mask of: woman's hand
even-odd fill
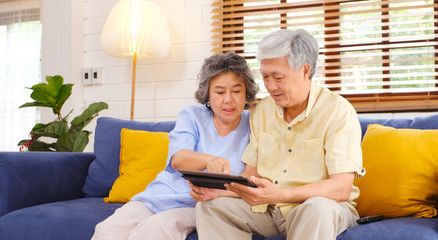
[[[205,165],[206,165],[206,169],[210,172],[215,173],[225,173],[229,174],[231,173],[230,169],[230,165],[229,160],[218,157],[207,159]]]
[[[193,198],[194,200],[199,202],[201,201],[205,201],[214,199],[220,196],[220,191],[224,191],[225,190],[212,189],[200,187],[198,187],[189,182],[189,185],[192,190],[191,190],[190,194]]]

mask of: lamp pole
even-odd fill
[[[136,75],[136,69],[137,57],[137,53],[135,50],[133,57],[133,62],[132,79],[132,84],[131,101],[131,111],[130,120],[133,120],[134,118],[134,111],[135,93]]]
[[[133,57],[132,76],[131,108],[130,119],[134,121],[136,73],[137,58],[161,58],[167,55],[171,44],[167,23],[159,7],[156,3],[146,0],[119,0],[112,9],[106,20],[101,36],[101,44],[104,51],[109,55],[113,57],[127,58]]]

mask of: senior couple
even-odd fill
[[[259,43],[257,55],[264,84],[270,95],[259,102],[251,112],[244,110],[253,103],[258,89],[244,58],[232,53],[216,55],[206,59],[199,74],[199,86],[194,97],[203,106],[189,106],[182,109],[178,116],[175,128],[169,135],[170,139],[167,166],[145,190],[138,194],[106,220],[97,225],[93,239],[161,239],[184,240],[191,231],[197,229],[200,240],[250,239],[253,234],[265,236],[286,235],[288,240],[314,240],[333,239],[347,228],[355,225],[358,217],[353,200],[359,196],[358,188],[353,185],[354,177],[362,175],[361,132],[356,112],[346,100],[311,81],[315,71],[318,54],[318,45],[314,37],[304,30],[279,30],[268,35]],[[258,188],[253,188],[235,183],[227,184],[227,190],[206,189],[194,186],[182,178],[177,169],[206,170],[212,172],[246,175]]]

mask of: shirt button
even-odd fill
[[[283,173],[286,173],[288,171],[285,169],[284,168]]]
[[[289,132],[291,129],[291,127],[288,127]]]
[[[278,181],[276,181],[273,183],[278,184]]]
[[[291,153],[292,151],[292,149],[288,149],[288,152]]]

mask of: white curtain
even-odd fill
[[[17,144],[20,140],[29,138],[29,133],[34,125],[39,121],[39,112],[37,108],[33,107],[19,109],[19,106],[27,102],[33,101],[30,97],[32,90],[26,88],[34,85],[40,82],[41,76],[41,66],[40,62],[41,54],[41,35],[42,29],[40,19],[40,8],[41,4],[40,0],[18,0],[13,1],[0,1],[0,151],[19,151]]]

